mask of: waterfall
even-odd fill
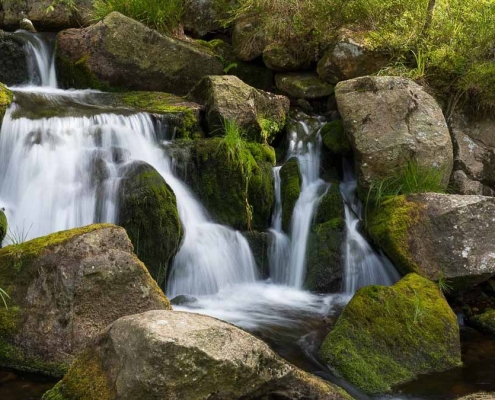
[[[52,42],[54,41],[54,35],[46,34],[36,34],[23,30],[19,30],[14,33],[26,41],[25,47],[26,55],[27,55],[30,85],[56,88],[58,86],[55,68],[54,49]]]
[[[379,285],[388,286],[392,285],[401,278],[395,268],[385,255],[381,253],[379,254],[372,248],[364,236],[360,233],[359,228],[362,217],[362,206],[357,196],[357,182],[350,162],[345,159],[344,166],[344,179],[341,185],[341,192],[345,201],[345,217],[346,229],[345,252],[344,277],[344,292],[351,295],[355,293],[359,288],[370,285]]]

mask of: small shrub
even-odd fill
[[[110,13],[115,11],[141,22],[149,27],[162,32],[170,32],[179,26],[183,11],[183,0],[96,0],[93,4],[93,19],[100,20]]]

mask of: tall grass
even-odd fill
[[[159,31],[169,33],[179,26],[183,11],[183,0],[96,0],[93,4],[93,11],[92,15],[95,20],[100,20],[110,13],[116,11],[141,22],[150,27]]]
[[[430,168],[420,166],[414,161],[410,161],[395,174],[384,179],[372,181],[369,188],[366,198],[366,210],[370,207],[378,207],[382,205],[383,200],[389,197],[418,193],[443,193],[446,191],[443,181],[443,171],[438,168],[428,167]]]
[[[8,305],[7,304],[6,299],[10,299],[10,297],[7,293],[6,291],[1,288],[0,289],[0,297],[2,300],[3,304],[6,309],[8,309]]]

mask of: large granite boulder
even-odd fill
[[[25,43],[21,37],[11,34],[5,32],[0,29],[0,81],[9,86],[21,84],[27,82],[29,78],[28,67],[24,47]]]
[[[354,153],[360,187],[367,188],[371,182],[389,177],[392,171],[406,166],[408,162],[415,161],[419,167],[428,169],[435,168],[442,171],[443,183],[446,188],[449,181],[453,165],[453,145],[447,125],[441,109],[432,96],[425,92],[423,88],[410,80],[400,77],[364,77],[342,82],[336,86],[336,98],[347,136],[350,140]]]
[[[172,190],[167,184],[162,176],[150,165],[141,161],[135,161],[123,166],[122,177],[120,181],[119,190],[118,224],[125,228],[134,246],[136,255],[144,262],[153,277],[161,287],[165,287],[165,281],[168,274],[168,268],[181,243],[183,231],[178,213],[176,197]]]
[[[214,136],[223,135],[223,127],[226,120],[236,121],[246,134],[248,139],[262,143],[271,143],[279,132],[283,130],[290,105],[289,100],[285,97],[258,90],[246,84],[235,76],[207,76],[189,94],[190,99],[206,106],[206,119],[209,135]]]
[[[11,297],[7,300],[8,308],[0,307],[0,366],[13,369],[62,376],[75,355],[102,329],[115,320],[123,316],[156,309],[170,309],[169,302],[150,275],[144,265],[133,253],[133,247],[124,229],[113,225],[102,224],[57,233],[20,244],[8,246],[0,250],[0,285]]]
[[[351,399],[344,391],[331,384],[295,368],[276,355],[266,344],[247,333],[231,325],[209,317],[190,313],[167,311],[151,311],[142,314],[121,318],[107,328],[72,365],[65,377],[50,391],[44,395],[43,400],[78,399],[82,400],[99,399],[136,399],[149,400],[159,398],[173,400],[186,399],[190,400],[223,399],[253,399],[271,395],[275,398],[309,400]]]
[[[429,193],[415,195],[394,197],[384,201],[381,207],[372,211],[368,217],[368,231],[372,238],[387,254],[402,273],[415,272],[433,280],[446,279],[457,289],[470,288],[495,276],[495,254],[494,250],[495,226],[495,198],[491,197],[436,194]]]
[[[456,115],[452,120],[450,125],[454,147],[454,169],[453,180],[460,194],[473,195],[495,195],[495,141],[493,133],[495,130],[495,120],[490,118],[480,119],[471,119],[462,115]]]
[[[387,65],[389,61],[390,57],[382,52],[370,49],[367,45],[362,34],[345,29],[340,32],[338,41],[327,51],[318,63],[317,70],[318,74],[323,81],[331,83],[336,83],[342,80],[346,80],[374,74]]]
[[[0,127],[1,129],[2,122],[6,111],[10,106],[13,100],[13,93],[8,89],[1,83],[0,84]]]
[[[31,20],[35,27],[43,31],[51,30],[56,31],[69,28],[74,28],[89,25],[91,18],[91,11],[93,0],[74,0],[70,2],[62,1],[55,2],[52,0],[3,0],[0,6],[0,28],[18,29],[22,20],[25,18]],[[52,5],[54,9],[49,9]]]
[[[359,290],[344,310],[333,329],[325,339],[320,350],[320,357],[337,373],[368,394],[374,394],[389,391],[392,387],[411,380],[419,375],[450,369],[461,365],[461,352],[459,328],[456,316],[449,306],[436,284],[415,274],[410,274],[391,287],[369,286]]]
[[[148,28],[142,24],[119,13],[113,12],[96,24],[84,29],[70,29],[59,33],[57,37],[57,64],[60,83],[65,87],[105,89],[111,87],[139,90],[162,91],[177,94],[187,94],[205,75],[223,75],[223,65],[215,56],[198,46],[168,36]]]

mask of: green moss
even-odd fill
[[[241,149],[243,164],[239,164],[239,154],[233,158],[229,152],[229,147],[224,144],[222,137],[203,140],[197,140],[193,150],[198,176],[198,182],[194,185],[194,189],[202,200],[204,205],[218,222],[243,230],[248,230],[248,211],[246,203],[246,195],[252,215],[251,222],[251,228],[261,230],[268,228],[271,211],[274,199],[274,194],[272,168],[274,160],[274,149],[262,144],[245,142]],[[249,171],[249,179],[246,179],[246,171]]]
[[[388,391],[394,386],[413,379],[419,374],[445,370],[461,365],[459,329],[455,315],[439,290],[436,284],[415,274],[410,274],[392,287],[371,286],[360,289],[346,307],[334,328],[325,339],[320,350],[320,357],[346,379],[367,393],[374,394]]]
[[[6,87],[6,86],[1,83],[0,84],[0,127],[1,127],[3,119],[3,117],[6,111],[10,106],[13,100],[13,93],[9,90]]]
[[[495,309],[489,309],[482,314],[474,317],[470,319],[470,323],[471,323],[478,329],[486,333],[490,334],[495,335]]]
[[[372,211],[368,213],[366,226],[367,230],[374,242],[388,254],[390,258],[394,260],[395,266],[404,274],[412,272],[420,272],[420,268],[413,260],[411,254],[412,250],[409,244],[409,228],[418,221],[421,215],[422,206],[416,203],[409,201],[405,195],[389,197],[384,200],[379,207],[375,207]]]
[[[101,400],[107,400],[115,398],[110,387],[102,365],[97,356],[88,351],[78,357],[73,363],[64,377],[55,387],[44,394],[41,400],[92,400],[96,399]]]
[[[321,136],[324,144],[326,148],[332,152],[333,154],[346,156],[351,153],[351,146],[349,141],[346,135],[345,135],[343,123],[341,120],[335,120],[324,125],[321,131]]]
[[[57,74],[60,85],[65,88],[85,89],[90,88],[105,91],[118,90],[115,88],[111,88],[107,83],[101,82],[88,66],[89,55],[85,55],[75,62],[72,62],[68,59],[58,54],[57,51],[56,60]]]
[[[302,178],[297,159],[292,158],[282,166],[280,171],[281,185],[282,211],[282,223],[284,231],[289,232],[291,224],[292,216],[295,205],[301,193]]]
[[[169,263],[178,250],[182,237],[182,229],[178,213],[176,198],[172,190],[157,171],[152,167],[146,164],[131,165],[120,187],[120,199],[119,224],[125,228],[134,246],[135,253],[145,264],[153,277],[160,286],[164,284],[168,273]]]
[[[8,230],[8,222],[5,214],[1,209],[0,212],[0,246],[1,248],[1,243],[7,234]],[[1,127],[1,122],[0,125]]]

